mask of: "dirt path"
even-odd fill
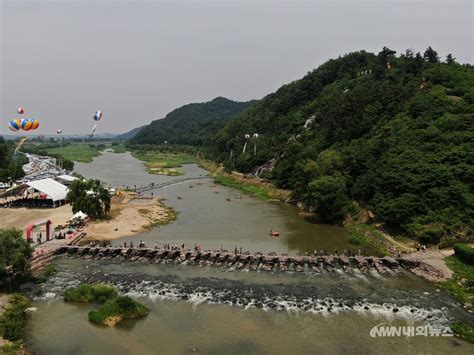
[[[408,254],[406,256],[408,259],[421,261],[431,267],[433,272],[427,269],[420,269],[419,272],[420,273],[414,272],[430,280],[435,281],[447,280],[453,276],[453,271],[446,265],[445,258],[454,254],[454,250],[452,249],[441,250],[435,249],[430,249],[425,251],[419,251]],[[434,270],[437,270],[438,273],[435,273]]]
[[[73,215],[71,207],[69,204],[56,208],[44,208],[40,209],[26,208],[2,208],[0,211],[1,216],[0,223],[0,228],[16,228],[22,230],[25,235],[26,233],[26,226],[30,223],[46,219],[50,219],[55,226],[59,224],[64,225],[71,217]]]

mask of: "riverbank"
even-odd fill
[[[226,172],[222,166],[214,162],[207,160],[199,160],[199,166],[208,171],[214,178],[216,183],[226,186],[238,189],[252,196],[265,200],[275,199],[284,202],[289,202],[291,191],[278,188],[270,182],[269,182],[257,177],[247,177],[243,174],[234,171],[232,172]]]
[[[30,303],[29,299],[23,295],[19,294],[0,294],[0,354],[28,354],[24,344],[27,320]]]
[[[89,222],[84,229],[86,236],[83,240],[84,243],[95,240],[100,241],[104,240],[106,241],[134,235],[145,231],[154,226],[168,223],[176,218],[176,214],[173,209],[169,208],[158,197],[148,198],[144,198],[138,197],[131,193],[119,192],[118,196],[113,198],[110,214],[111,218],[107,220],[99,220]]]

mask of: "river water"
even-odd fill
[[[236,246],[245,250],[266,252],[311,253],[315,250],[340,251],[351,248],[357,250],[348,241],[348,236],[343,228],[336,226],[316,224],[302,218],[295,206],[278,202],[265,202],[234,189],[215,185],[211,179],[184,182],[147,192],[164,198],[167,205],[173,207],[178,213],[178,219],[168,225],[159,227],[131,238],[129,237],[117,240],[112,243],[116,245],[132,239],[145,241],[150,247],[156,242],[185,244],[189,246],[199,242],[204,249],[217,249],[221,247],[233,251]],[[186,175],[177,177],[147,174],[143,164],[128,153],[120,154],[105,151],[104,154],[94,159],[93,163],[76,163],[75,170],[82,175],[99,179],[113,187],[136,186],[143,186],[153,183],[157,184],[178,179],[207,176],[207,172],[194,164],[186,165],[182,168]],[[271,229],[280,232],[280,237],[272,238],[268,234]],[[374,250],[365,247],[366,254],[373,254]]]
[[[42,354],[184,354],[194,352],[206,354],[354,354],[449,354],[473,354],[474,347],[456,338],[443,336],[370,337],[370,330],[381,322],[396,326],[428,326],[439,330],[457,319],[469,323],[473,322],[472,315],[466,312],[447,294],[428,282],[408,272],[380,274],[373,270],[365,274],[357,270],[350,274],[341,271],[314,273],[281,273],[235,271],[226,268],[179,265],[148,264],[143,262],[101,261],[59,258],[55,262],[57,273],[42,286],[42,295],[35,298],[37,310],[28,327],[28,345],[32,351]],[[237,191],[222,187],[210,187],[211,181],[201,181],[202,185],[188,182],[153,191],[179,212],[178,221],[135,237],[150,242],[155,240],[194,244],[199,243],[205,247],[221,246],[232,249],[236,245],[253,250],[297,253],[323,248],[329,250],[348,247],[347,238],[342,228],[316,225],[303,220],[293,207],[279,203],[267,203],[245,196]],[[88,322],[87,314],[95,305],[78,306],[64,303],[61,296],[66,289],[82,282],[108,282],[117,287],[120,293],[132,296],[150,308],[150,314],[142,320],[122,322],[114,328],[95,327]],[[76,170],[85,176],[99,178],[114,186],[155,183],[176,178],[148,175],[144,170],[143,165],[128,154],[106,153],[89,164],[76,164]],[[186,176],[205,175],[204,171],[193,165],[185,166]],[[281,238],[269,238],[266,233],[270,227],[281,232]]]

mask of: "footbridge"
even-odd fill
[[[193,177],[181,178],[175,179],[161,183],[153,183],[146,186],[143,186],[132,189],[132,191],[139,193],[143,193],[144,192],[153,190],[181,183],[188,182],[205,180],[209,180],[213,179],[212,177],[208,176],[199,176],[197,177]]]

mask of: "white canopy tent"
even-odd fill
[[[58,201],[65,200],[68,192],[68,188],[64,185],[50,178],[45,179],[27,182],[25,184],[30,187],[46,195],[54,202]]]
[[[70,220],[77,219],[83,220],[87,218],[89,216],[81,211],[80,211],[75,214],[74,214]]]

